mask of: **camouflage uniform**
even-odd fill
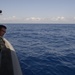
[[[5,46],[5,42],[1,36],[0,39],[0,53],[1,51]]]
[[[5,46],[5,42],[1,36],[0,38],[0,67],[1,65],[1,53],[3,49]]]

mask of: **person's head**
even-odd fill
[[[0,25],[0,36],[2,37],[6,32],[7,27],[3,25]]]

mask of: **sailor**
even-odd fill
[[[3,39],[4,34],[6,33],[6,28],[7,30],[6,26],[2,25],[0,25],[0,67],[1,65],[1,52],[4,47],[5,47],[5,41]]]
[[[0,25],[0,49],[1,51],[1,47],[2,49],[5,44],[4,40],[3,39],[4,34],[6,33],[6,28],[7,30],[6,26],[2,25]]]

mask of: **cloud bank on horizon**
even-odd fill
[[[3,23],[75,23],[75,17],[65,17],[61,16],[55,17],[46,17],[42,18],[38,17],[24,17],[22,18],[14,16],[10,16],[12,17],[4,17],[0,18],[0,22]]]

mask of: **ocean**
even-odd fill
[[[7,32],[4,37],[11,42],[11,43],[15,49],[16,51],[16,53],[18,57],[20,64],[23,74],[24,75],[75,75],[75,24],[5,24],[7,27]]]

